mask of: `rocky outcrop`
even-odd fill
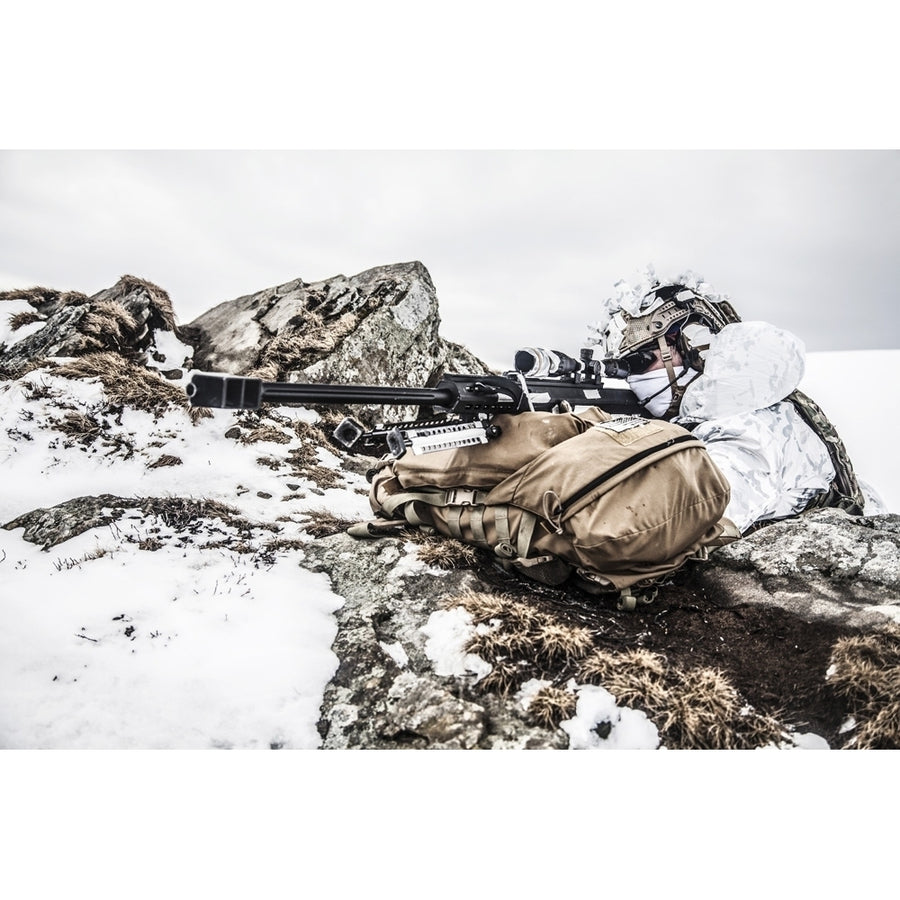
[[[177,325],[169,296],[163,289],[145,280],[125,275],[113,286],[89,297],[76,291],[61,291],[39,287],[0,293],[0,314],[4,313],[5,301],[27,307],[14,314],[13,333],[20,328],[28,328],[28,334],[0,347],[0,371],[8,377],[15,377],[54,358],[80,357],[96,353],[112,352],[122,355],[125,359],[165,371],[170,377],[178,378],[188,361],[190,347],[181,347],[181,353],[166,354],[157,346],[159,334],[170,333],[179,341],[184,337]]]
[[[548,748],[567,746],[561,729],[535,726],[522,690],[530,676],[562,689],[574,670],[563,664],[546,666],[538,673],[525,671],[507,692],[478,688],[484,673],[473,663],[466,672],[439,675],[426,650],[432,617],[457,608],[466,592],[497,590],[473,570],[439,572],[418,561],[414,547],[392,537],[369,542],[336,535],[304,548],[304,566],[326,572],[346,604],[337,612],[339,631],[334,647],[342,664],[325,693],[320,729],[325,747]],[[710,561],[695,568],[678,589],[662,588],[656,604],[641,615],[616,613],[633,633],[627,644],[636,649],[644,644],[645,629],[672,611],[668,600],[688,586],[689,605],[702,617],[704,597],[714,594],[749,625],[748,607],[769,607],[780,611],[770,639],[777,649],[783,622],[793,620],[802,634],[804,622],[827,621],[841,628],[873,632],[889,631],[900,618],[900,552],[900,515],[861,519],[833,510],[824,510],[768,527],[714,553]],[[582,604],[558,590],[555,603],[569,603],[601,643],[612,605],[597,600]],[[529,604],[544,605],[553,591],[510,581],[505,588],[532,595]],[[712,627],[708,632],[709,644],[726,639]],[[775,657],[757,663],[764,668],[778,666]],[[825,663],[817,676],[825,689]],[[726,654],[720,664],[728,671],[730,660]],[[843,631],[826,631],[833,641]]]
[[[364,541],[337,534],[307,546],[303,551],[303,566],[328,574],[336,591],[346,602],[336,614],[340,628],[333,648],[341,661],[337,672],[326,690],[319,727],[325,748],[413,748],[444,749],[504,748],[559,748],[567,744],[561,732],[528,724],[524,704],[489,691],[472,693],[479,673],[475,670],[460,674],[439,673],[427,652],[429,621],[455,606],[460,595],[486,587],[471,570],[444,571],[428,567],[418,558],[415,546],[396,539]]]
[[[857,518],[835,509],[823,509],[767,526],[735,543],[715,552],[712,564],[701,569],[699,577],[703,583],[723,592],[736,603],[753,603],[781,607],[807,619],[839,622],[844,625],[861,628],[882,628],[890,622],[900,622],[900,516],[894,514]]]
[[[219,371],[277,380],[418,386],[432,386],[444,372],[487,372],[486,366],[464,348],[443,339],[439,333],[440,321],[436,292],[428,271],[419,261],[375,268],[349,278],[342,275],[311,284],[300,279],[220,304],[187,325],[195,344],[195,366],[206,371]]]

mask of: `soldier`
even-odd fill
[[[731,499],[725,514],[743,534],[766,522],[784,518],[818,506],[835,506],[860,515],[866,503],[843,444],[819,407],[796,389],[804,373],[804,345],[795,335],[764,322],[742,322],[730,304],[688,275],[670,284],[654,279],[636,291],[619,282],[619,296],[607,302],[606,320],[596,324],[607,374],[624,378],[650,415],[679,423],[707,444],[708,452],[731,485]]]

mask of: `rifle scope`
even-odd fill
[[[558,377],[583,372],[588,368],[585,361],[575,359],[557,350],[549,350],[533,347],[525,347],[516,352],[514,361],[515,369],[527,377]]]

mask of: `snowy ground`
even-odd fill
[[[331,591],[327,578],[300,568],[292,551],[239,553],[220,545],[229,528],[211,519],[188,535],[135,511],[134,516],[90,531],[46,551],[22,539],[22,530],[0,530],[0,748],[313,748],[319,745],[316,723],[322,692],[338,663],[330,648],[336,629],[333,613],[343,601]],[[126,409],[119,432],[127,435],[134,452],[76,445],[66,448],[60,432],[46,428],[47,417],[61,418],[60,398],[81,412],[95,409],[102,398],[99,385],[35,373],[28,378],[58,396],[33,399],[21,381],[0,384],[0,463],[3,467],[0,524],[33,509],[85,495],[207,498],[226,503],[260,526],[250,538],[262,548],[270,534],[263,526],[278,515],[283,538],[304,539],[304,512],[324,508],[350,519],[369,515],[362,477],[349,475],[347,489],[320,490],[310,483],[289,487],[290,478],[255,461],[261,455],[283,460],[296,442],[246,445],[224,437],[234,414],[221,411],[193,426],[180,410],[155,421],[148,413]],[[900,488],[889,450],[898,433],[876,397],[862,393],[866,385],[889,383],[900,351],[812,355],[804,387],[825,409],[843,435],[859,471],[894,509],[900,509]],[[603,691],[580,690],[578,714],[566,727],[572,747],[593,746],[589,728],[597,715],[607,716],[613,699]],[[654,747],[657,741],[652,725],[623,710],[620,729],[602,747]],[[183,465],[149,468],[147,464],[165,454],[181,457]],[[278,414],[311,422],[316,413],[285,406]],[[461,643],[466,636],[457,623],[441,640]],[[334,466],[337,459],[321,449],[321,463]],[[149,537],[159,549],[146,550]]]

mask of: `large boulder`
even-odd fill
[[[432,386],[444,372],[484,372],[486,365],[461,346],[444,340],[439,334],[440,320],[435,288],[427,269],[417,261],[374,268],[351,277],[341,275],[311,284],[300,279],[217,305],[186,326],[195,344],[195,368],[279,380],[412,386]]]

